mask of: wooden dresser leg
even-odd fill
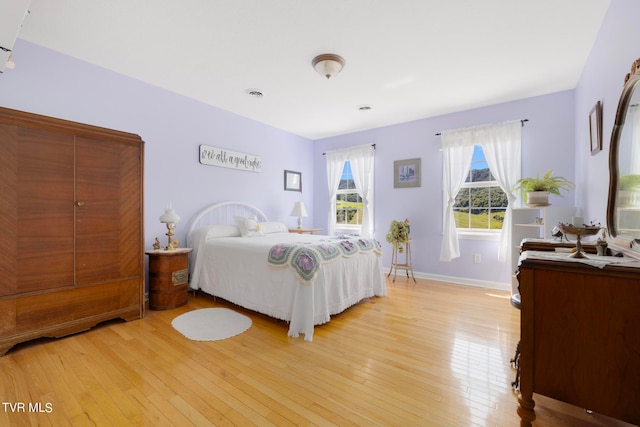
[[[526,397],[525,393],[521,393],[518,400],[519,402],[519,407],[517,408],[517,412],[521,419],[520,426],[523,427],[531,427],[531,423],[536,419],[535,410],[534,412],[535,403],[532,397],[532,393],[527,393],[528,395]]]

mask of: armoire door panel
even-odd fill
[[[17,205],[17,232],[18,236],[17,259],[17,293],[29,292],[73,285],[74,240],[73,208],[74,156],[73,137],[29,128],[22,128],[18,131],[17,164],[19,174],[15,189]]]
[[[18,167],[17,163],[18,137],[18,127],[14,125],[8,125],[0,123],[0,144],[2,151],[0,158],[0,227],[4,235],[4,244],[0,246],[0,271],[3,276],[0,282],[0,297],[14,295],[17,290],[17,271],[18,265],[17,261],[18,233],[17,226],[18,218],[17,195]],[[0,324],[4,324],[8,320],[3,318]],[[0,325],[0,334],[4,328]],[[4,305],[0,302],[0,308]]]
[[[141,220],[143,213],[143,181],[142,158],[143,148],[139,145],[129,145],[122,147],[121,160],[121,171],[120,181],[121,189],[119,206],[120,210],[120,219],[119,228],[121,235],[119,251],[121,272],[123,277],[138,276],[144,269],[144,263],[143,225]]]
[[[130,247],[133,236],[123,231],[120,225],[125,221],[131,221],[130,227],[141,229],[139,208],[136,215],[129,217],[127,211],[131,206],[123,206],[123,201],[131,199],[132,194],[127,193],[128,186],[140,185],[141,176],[134,171],[140,172],[140,160],[137,156],[137,165],[131,165],[133,171],[127,171],[125,165],[129,164],[128,156],[134,151],[139,152],[139,147],[129,151],[130,144],[80,138],[76,138],[76,284],[81,285],[111,280],[139,273],[140,268],[124,271],[122,260],[124,255],[121,249]],[[140,259],[143,253],[141,249],[130,255],[135,259]]]

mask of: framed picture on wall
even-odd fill
[[[592,109],[589,115],[589,123],[590,145],[590,150],[592,154],[594,154],[602,150],[602,110],[601,103],[602,102],[598,101]]]
[[[284,191],[295,191],[302,192],[301,179],[301,173],[288,170],[284,170]]]
[[[394,188],[398,188],[421,187],[421,158],[394,161]]]

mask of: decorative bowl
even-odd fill
[[[584,236],[592,236],[598,234],[602,228],[598,225],[594,225],[590,226],[585,225],[582,227],[576,227],[572,224],[559,223],[558,226],[559,230],[566,235],[576,235],[576,252],[569,256],[575,258],[588,258],[582,250],[581,237]]]
[[[597,234],[601,230],[601,226],[590,226],[576,227],[571,224],[567,224],[559,223],[558,226],[561,231],[565,234],[571,235],[588,236],[592,236]]]

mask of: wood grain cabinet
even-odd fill
[[[0,355],[4,353],[17,343],[40,337],[58,337],[88,329],[100,322],[114,318],[137,319],[143,316],[144,269],[143,230],[143,141],[137,135],[6,109],[0,107],[0,144],[3,152],[0,158],[0,225],[4,240],[0,247]]]
[[[175,308],[186,304],[188,299],[188,256],[192,249],[190,248],[180,248],[173,250],[155,250],[146,252],[149,257],[149,308],[153,310],[166,310]]]
[[[640,424],[640,263],[612,264],[599,268],[579,263],[526,258],[520,265],[519,274],[521,300],[520,387],[519,412],[522,426],[529,426],[535,418],[533,392],[636,425]]]

